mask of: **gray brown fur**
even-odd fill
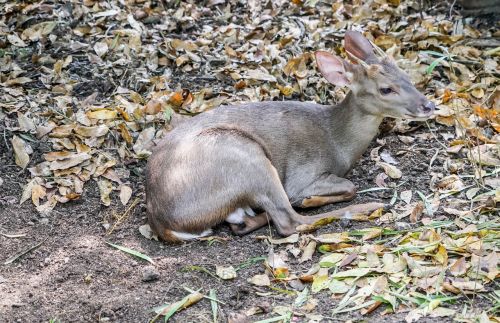
[[[412,86],[407,88],[406,75],[391,63],[386,61],[377,63],[382,72],[367,77],[368,71],[361,66],[343,62],[345,75],[349,75],[352,90],[338,106],[332,106],[298,102],[264,102],[220,107],[192,118],[168,133],[154,151],[148,162],[146,173],[146,192],[148,219],[153,230],[165,240],[176,241],[171,232],[199,233],[224,221],[235,209],[249,206],[254,209],[264,210],[282,235],[292,234],[298,224],[311,223],[322,218],[343,215],[345,211],[371,210],[380,207],[381,203],[374,203],[364,208],[357,206],[311,217],[300,216],[291,206],[303,207],[303,201],[313,196],[334,196],[336,201],[351,199],[355,193],[355,186],[344,178],[376,135],[379,126],[384,116],[400,117],[406,115],[418,116],[422,106],[428,105],[427,99]],[[350,48],[359,58],[374,64],[374,56],[366,51],[368,47],[366,39],[352,32],[346,35],[346,49]],[[378,91],[381,84],[397,88],[401,93],[391,98],[381,96]],[[245,233],[263,225],[263,221],[254,221],[256,227],[234,231]]]

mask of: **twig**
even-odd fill
[[[431,134],[438,143],[446,150],[447,148],[447,146],[439,140],[432,129],[431,129],[429,124],[428,121],[425,121],[426,124]]]
[[[122,222],[132,209],[132,208],[136,206],[140,199],[138,198],[136,198],[124,213],[115,221],[113,225],[107,233],[107,235],[110,235],[115,229],[118,225],[119,224],[123,223]]]
[[[452,12],[454,8],[456,1],[457,0],[453,0],[453,2],[450,7],[449,12],[449,18],[450,20],[452,16]]]
[[[19,258],[33,250],[41,246],[47,239],[46,237],[46,239],[28,248],[23,250],[12,256],[7,259],[3,264],[6,265],[10,264],[17,260]]]
[[[1,233],[0,231],[0,235],[1,235],[7,238],[21,238],[26,237],[26,234],[9,234]]]

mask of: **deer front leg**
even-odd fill
[[[321,177],[303,190],[299,195],[291,199],[291,204],[296,207],[304,208],[317,207],[337,202],[348,201],[354,198],[356,191],[354,184],[350,181],[332,174],[328,174]]]

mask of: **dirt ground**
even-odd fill
[[[113,214],[121,215],[126,209],[120,205],[101,206],[97,186],[93,182],[80,200],[57,207],[49,218],[41,218],[30,203],[18,204],[27,175],[14,167],[12,152],[6,146],[5,140],[0,140],[0,173],[4,181],[0,201],[0,234],[25,234],[23,238],[8,238],[0,236],[2,261],[24,249],[40,244],[37,248],[26,254],[11,265],[0,267],[0,322],[46,322],[54,318],[63,322],[103,321],[126,322],[143,322],[154,317],[150,310],[156,306],[182,299],[188,293],[182,288],[201,289],[204,293],[213,288],[222,302],[220,314],[223,321],[230,315],[257,305],[267,311],[275,305],[292,304],[294,298],[278,293],[272,297],[261,297],[256,294],[259,290],[248,283],[247,279],[262,271],[262,262],[256,262],[238,271],[238,277],[231,281],[222,281],[202,272],[184,269],[188,266],[202,266],[215,272],[215,265],[232,265],[236,267],[256,257],[266,256],[268,247],[264,242],[256,240],[254,236],[270,234],[267,227],[243,237],[233,236],[226,225],[221,225],[214,233],[229,240],[209,245],[206,240],[175,246],[145,239],[138,231],[138,227],[145,223],[145,211],[142,199],[144,190],[143,163],[128,166],[136,170],[131,181],[141,201],[121,225],[109,236],[103,226]],[[400,158],[407,187],[427,192],[429,162],[437,145],[435,141],[418,139],[415,147]],[[404,313],[382,316],[378,312],[364,318],[350,313],[328,319],[336,301],[321,294],[316,312],[324,316],[327,321],[358,320],[392,322],[403,321]],[[372,187],[376,169],[369,157],[369,150],[348,177],[361,189]],[[203,300],[197,304],[176,315],[173,322],[209,322],[212,315],[209,300]],[[142,277],[153,267],[148,263],[123,253],[107,245],[106,241],[132,248],[152,257],[155,262],[154,270],[159,276],[156,281],[145,282]],[[359,195],[352,203],[372,200],[388,202],[391,197],[378,192]],[[403,148],[393,132],[379,136],[388,142],[387,149],[393,153]],[[360,228],[365,223],[337,223],[321,230],[326,232]],[[317,213],[339,207],[334,205],[305,213]],[[251,317],[256,320],[277,315],[268,313]],[[446,133],[449,129],[438,127],[437,132]],[[306,272],[310,263],[300,264]],[[0,129],[3,134],[9,139],[9,133]],[[489,306],[480,299],[480,305]]]

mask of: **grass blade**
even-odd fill
[[[217,323],[217,317],[218,309],[217,298],[216,293],[214,289],[211,289],[209,293],[209,295],[212,299],[211,300],[211,306],[213,317],[213,322],[216,323]]]
[[[291,317],[293,313],[291,312],[289,312],[285,314],[280,316],[263,320],[257,321],[254,323],[269,323],[281,321],[286,322],[290,322]]]
[[[431,74],[432,72],[437,66],[439,64],[444,60],[447,59],[447,56],[443,56],[436,59],[428,66],[426,70],[426,74]]]
[[[17,260],[19,258],[26,254],[42,245],[45,241],[45,240],[28,248],[18,253],[13,256],[10,257],[2,264],[6,265],[10,264]]]
[[[113,244],[109,242],[105,242],[109,245],[113,247],[129,254],[137,257],[147,261],[151,263],[152,264],[154,264],[154,262],[150,257],[132,249],[118,245]]]

